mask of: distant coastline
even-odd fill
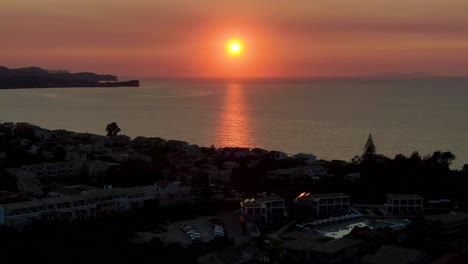
[[[67,88],[76,87],[80,88],[87,87],[139,87],[139,80],[119,81],[117,77],[113,75],[101,75],[89,72],[77,73],[70,73],[67,71],[45,70],[38,67],[34,67],[14,69],[10,69],[0,66],[0,89],[11,89],[34,88]]]

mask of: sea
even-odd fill
[[[194,144],[219,147],[234,146],[284,151],[289,154],[300,153],[310,153],[327,160],[337,159],[349,161],[353,156],[362,154],[368,134],[372,134],[378,152],[393,158],[397,154],[411,155],[416,150],[423,156],[438,151],[451,151],[457,158],[452,167],[458,169],[468,162],[468,77],[433,78],[328,78],[306,79],[261,79],[239,80],[204,79],[163,79],[142,81],[140,87],[104,88],[61,88],[0,90],[0,122],[27,122],[49,129],[66,129],[71,131],[104,134],[106,125],[116,121],[122,133],[131,137],[143,136],[182,140]]]

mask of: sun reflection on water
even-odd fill
[[[216,135],[216,144],[220,147],[253,147],[252,130],[250,117],[246,107],[246,104],[244,94],[244,87],[239,83],[228,83],[226,89],[223,106],[220,116],[220,119]]]

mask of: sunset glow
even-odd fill
[[[0,57],[3,66],[14,68],[35,65],[48,69],[64,69],[76,72],[89,71],[139,77],[263,77],[356,76],[403,72],[426,72],[438,75],[468,75],[468,18],[466,14],[468,0],[429,0],[425,1],[407,0],[383,1],[379,4],[374,0],[348,1],[316,1],[298,0],[293,4],[289,1],[239,1],[234,6],[230,1],[194,0],[180,0],[174,5],[161,0],[110,1],[78,0],[71,9],[68,1],[52,0],[26,0],[22,1],[5,1],[0,9],[0,34],[7,37],[0,40]],[[420,10],[423,1],[424,13]],[[153,14],[162,11],[158,16]]]

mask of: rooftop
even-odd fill
[[[378,255],[367,255],[363,257],[361,261],[364,264],[405,264],[409,263],[409,262],[403,259],[398,256]]]
[[[29,201],[17,202],[6,204],[3,205],[3,206],[6,210],[10,210],[26,208],[31,207],[43,206],[46,205],[42,200],[38,199],[33,199]]]
[[[284,201],[284,199],[278,196],[272,195],[268,196],[265,196],[257,198],[247,199],[246,199],[240,204],[247,205],[261,205],[262,203],[276,201]],[[245,201],[248,200],[250,201]]]
[[[316,198],[322,198],[335,197],[344,196],[348,197],[348,195],[343,193],[324,193],[320,194],[313,194],[312,196]]]
[[[342,250],[358,244],[361,242],[345,238],[339,238],[326,243],[320,244],[315,247],[311,250],[322,253],[327,254],[333,254],[338,252]]]
[[[400,193],[402,194],[398,193],[400,194],[394,193],[389,193],[391,194],[387,194],[387,198],[423,198],[420,195],[416,194],[408,194]]]
[[[77,195],[87,191],[93,190],[97,190],[98,188],[92,186],[84,185],[76,185],[72,186],[66,185],[59,185],[53,189],[52,192],[61,195]]]
[[[280,236],[281,239],[288,240],[304,240],[315,241],[323,238],[320,235],[309,232],[293,231],[292,232],[288,232],[281,235]]]
[[[439,215],[434,215],[426,216],[425,219],[429,221],[436,222],[441,222],[444,224],[450,224],[463,221],[468,221],[468,215],[467,213],[459,212],[451,212],[451,213]]]
[[[258,251],[256,247],[252,245],[248,245],[240,251],[233,247],[229,247],[221,250],[217,252],[205,255],[198,258],[199,263],[221,264],[228,263],[244,263],[250,260],[254,253]]]
[[[343,197],[350,197],[346,194],[342,193],[325,193],[319,194],[305,193],[306,192],[302,193],[295,199],[308,200],[313,200],[319,198],[326,198]]]
[[[317,246],[322,243],[317,241],[309,240],[295,240],[293,241],[289,241],[284,244],[283,247],[286,249],[297,251],[311,251]]]
[[[375,255],[366,255],[362,260],[363,263],[367,263],[371,264],[376,263],[388,264],[392,263],[400,264],[413,263],[425,257],[425,253],[420,251],[404,248],[392,246],[384,245],[379,249]]]

